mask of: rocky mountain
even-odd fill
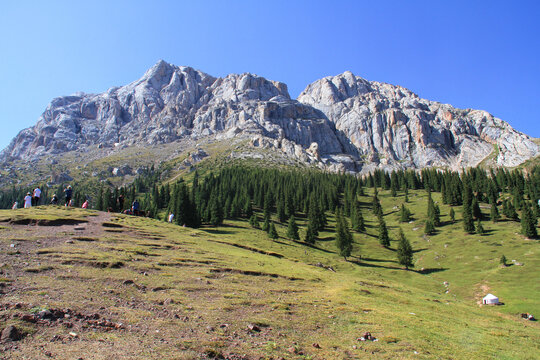
[[[539,154],[539,147],[530,137],[514,130],[505,122],[484,111],[455,109],[451,106],[423,99],[403,87],[365,80],[349,72],[319,80],[309,85],[295,101],[291,99],[285,84],[247,73],[217,78],[189,67],[180,67],[159,61],[138,80],[125,86],[112,88],[101,94],[79,93],[54,99],[34,126],[21,131],[0,154],[0,161],[5,163],[15,160],[33,161],[96,145],[103,147],[124,148],[137,145],[149,146],[211,137],[216,139],[247,138],[252,147],[272,149],[299,160],[333,170],[368,171],[374,168],[419,168],[430,166],[457,168],[475,166],[490,156],[494,165],[515,166]]]

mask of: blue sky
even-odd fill
[[[401,85],[428,99],[448,103],[461,108],[484,109],[508,122],[516,129],[540,138],[540,117],[537,112],[540,101],[540,3],[535,1],[258,1],[55,1],[47,1],[3,2],[0,16],[0,148],[4,148],[21,129],[34,125],[52,98],[80,91],[98,92],[136,80],[160,58],[177,65],[189,65],[215,76],[233,73],[249,72],[287,83],[292,97],[296,97],[309,83],[325,76],[338,74],[348,70],[367,79]]]

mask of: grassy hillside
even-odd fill
[[[378,245],[376,217],[371,214],[369,193],[360,199],[368,234],[354,234],[353,256],[346,261],[337,254],[334,238],[334,217],[328,213],[329,224],[314,246],[285,239],[286,224],[275,223],[281,238],[272,242],[265,232],[250,227],[247,222],[226,220],[224,226],[190,229],[150,219],[72,209],[45,207],[0,212],[0,290],[4,293],[0,301],[0,328],[13,324],[27,334],[23,340],[3,346],[6,358],[107,359],[113,354],[119,359],[187,359],[210,358],[248,359],[354,359],[368,356],[384,359],[469,359],[473,358],[532,359],[538,357],[540,332],[538,323],[522,320],[518,313],[528,312],[540,317],[539,243],[519,235],[519,222],[484,222],[487,235],[465,235],[460,222],[461,207],[455,207],[457,223],[451,224],[448,215],[450,207],[442,204],[439,192],[432,195],[441,208],[443,225],[433,237],[423,235],[427,206],[427,192],[409,191],[410,207],[414,221],[399,225],[398,208],[404,200],[403,193],[394,198],[386,191],[378,192],[393,242],[389,250]],[[415,269],[407,272],[397,263],[395,254],[398,225],[415,248]],[[37,314],[44,309],[60,309],[71,317],[31,322],[20,316]],[[489,292],[498,295],[504,306],[479,306],[478,301]],[[500,267],[501,254],[524,265]],[[358,341],[365,332],[371,332],[379,341]],[[298,214],[301,238],[305,232],[305,216]]]

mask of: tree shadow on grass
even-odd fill
[[[412,270],[420,274],[428,274],[440,272],[448,270],[447,268],[423,268],[425,269],[416,270]]]
[[[329,250],[325,249],[319,247],[314,244],[309,244],[309,243],[297,240],[290,240],[297,244],[312,248],[313,249],[321,251],[327,253],[335,254],[337,252]]]
[[[213,234],[224,235],[229,234],[233,234],[237,233],[235,231],[231,231],[220,229],[200,229],[200,230]]]
[[[413,249],[413,251],[411,252],[416,253],[421,252],[429,249],[427,248],[421,248],[419,249]]]
[[[361,261],[378,262],[386,262],[397,263],[397,261],[395,260],[386,260],[373,258],[367,257],[362,256],[360,260],[359,258],[357,261]]]
[[[350,259],[349,262],[357,265],[360,266],[364,267],[381,268],[393,270],[403,270],[402,268],[390,266],[386,266],[374,264],[369,263],[361,261],[357,259]]]

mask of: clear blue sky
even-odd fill
[[[21,129],[34,125],[52,98],[80,91],[98,92],[136,80],[160,58],[177,65],[189,65],[215,76],[223,76],[229,73],[249,72],[287,83],[292,97],[296,97],[308,84],[322,77],[341,73],[347,70],[365,78],[405,86],[425,98],[451,104],[457,107],[483,109],[508,122],[516,129],[540,138],[540,20],[540,3],[536,1],[383,1],[233,1],[51,1],[7,1],[2,3],[0,17],[0,148],[4,148]]]

